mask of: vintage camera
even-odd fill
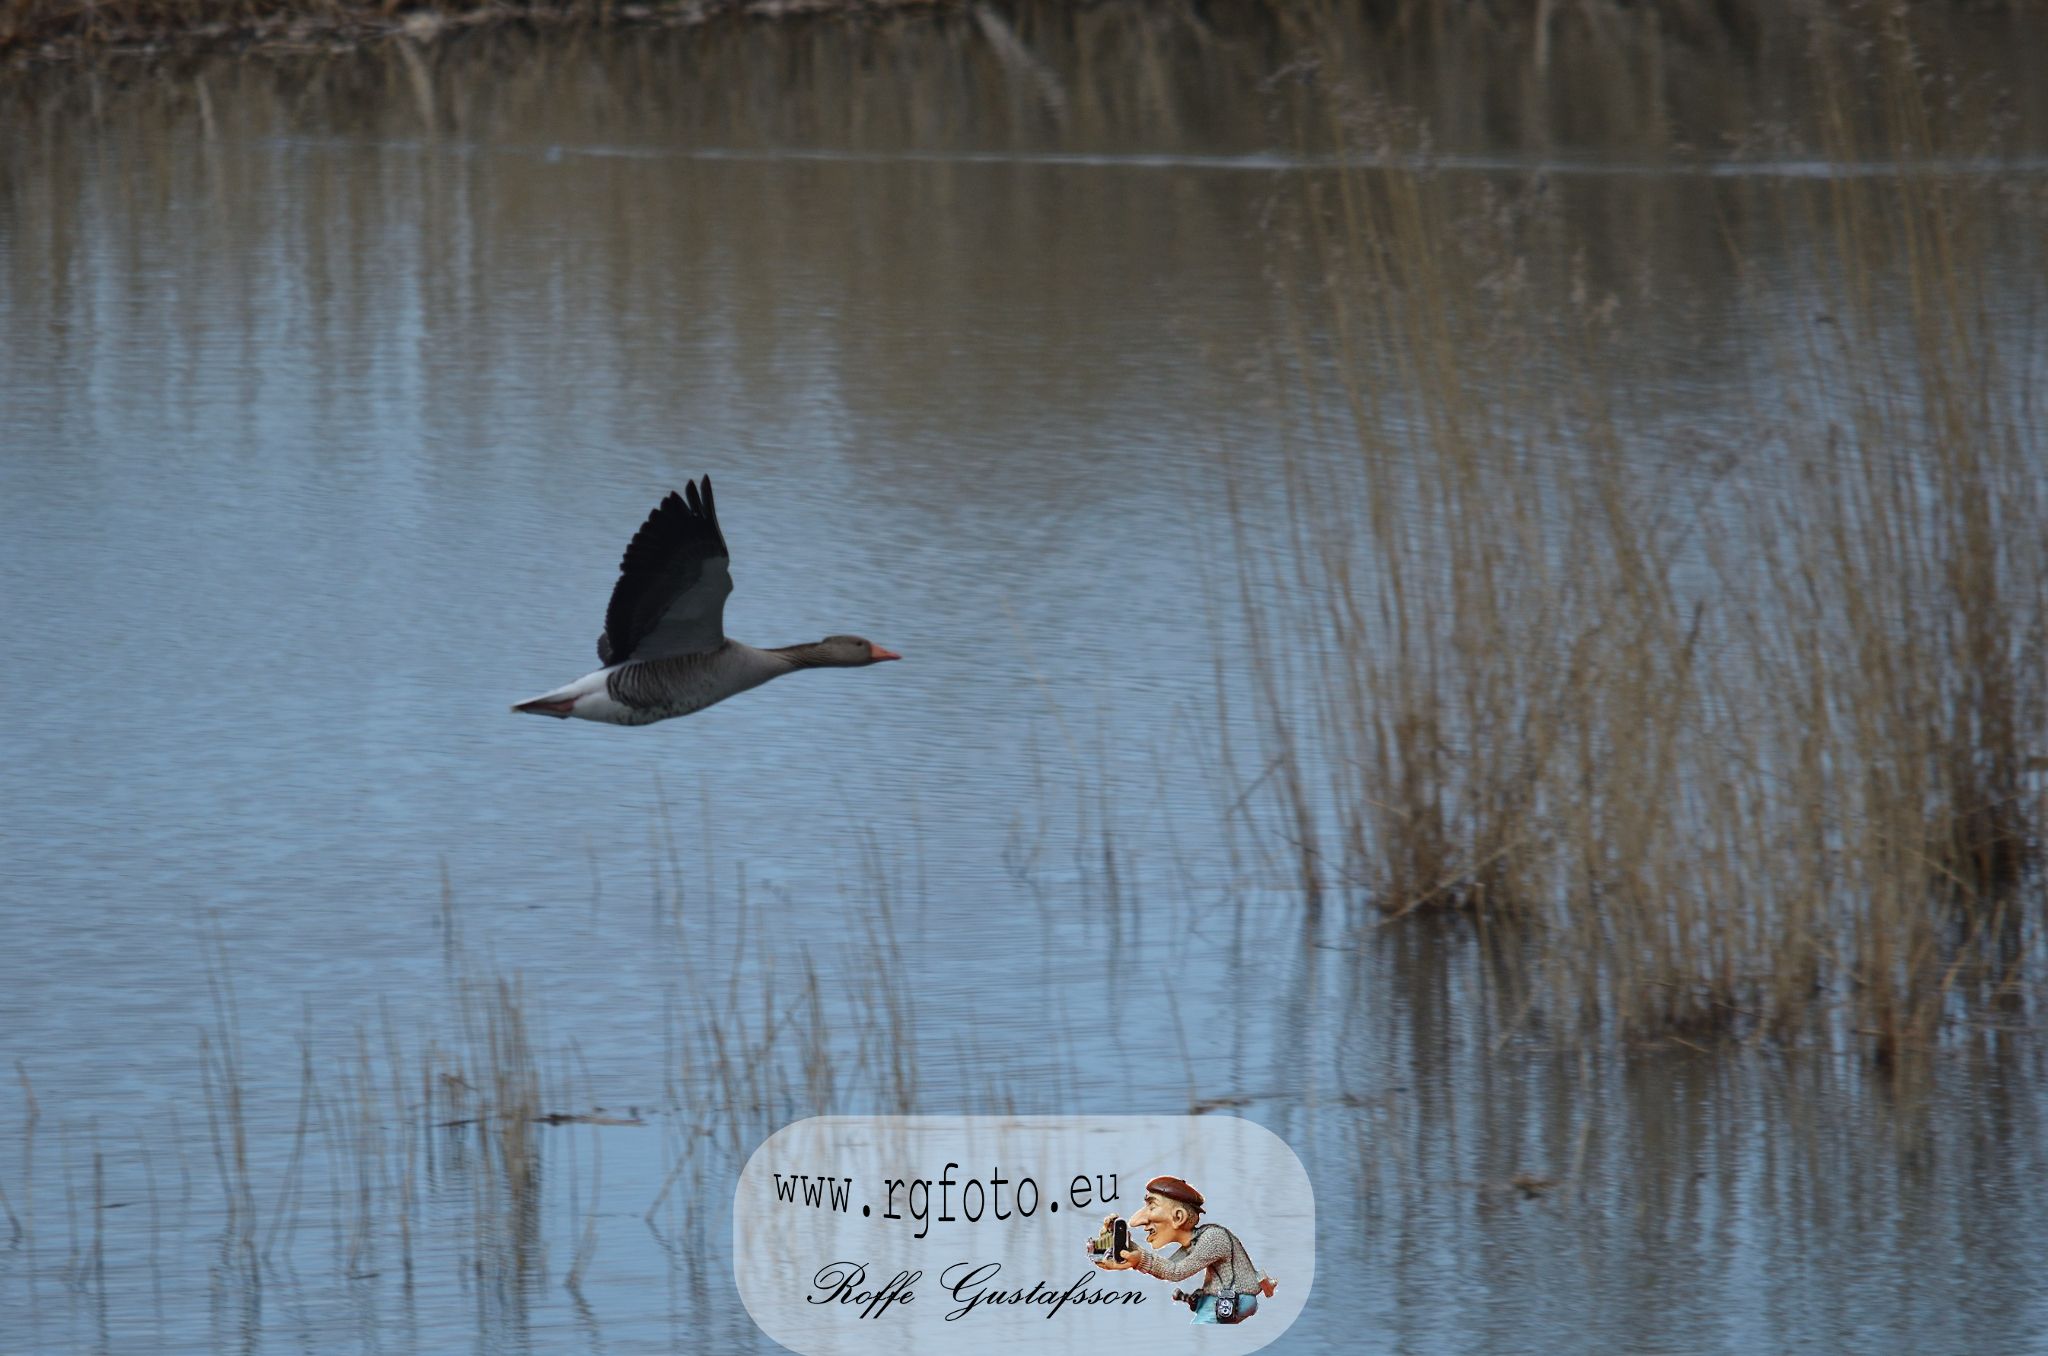
[[[1121,1260],[1122,1253],[1130,1249],[1127,1221],[1118,1215],[1106,1223],[1101,1232],[1089,1243],[1088,1250],[1092,1256],[1113,1262]]]

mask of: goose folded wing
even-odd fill
[[[606,616],[605,632],[598,640],[598,658],[606,665],[714,650],[723,643],[722,612],[731,587],[728,550],[717,522],[709,476],[696,483],[687,483],[682,494],[671,492],[651,513],[626,549]]]

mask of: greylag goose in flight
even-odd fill
[[[728,550],[717,521],[710,479],[706,476],[680,494],[671,492],[651,513],[625,550],[597,648],[602,668],[560,688],[511,707],[513,711],[626,725],[642,725],[690,714],[777,677],[808,667],[859,667],[902,657],[857,636],[833,635],[819,642],[762,650],[725,637],[722,626],[723,606],[732,589]]]

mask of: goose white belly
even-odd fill
[[[608,690],[608,678],[624,664],[604,668],[585,675],[571,683],[512,706],[512,712],[550,715],[565,719],[573,716],[615,723],[626,723],[618,718],[628,712],[626,708],[611,697]]]

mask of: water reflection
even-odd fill
[[[2023,1112],[2004,1094],[1978,1101],[1977,1085],[2004,1079],[1971,1059],[1943,1064],[1911,1095],[1871,1081],[1853,1061],[1816,1053],[1755,1056],[1647,1050],[1613,1066],[1567,1054],[1502,1061],[1483,1047],[1438,1046],[1430,1065],[1377,1070],[1385,1096],[1368,1107],[1362,1143],[1360,1268],[1389,1279],[1378,1316],[1400,1347],[1459,1346],[1479,1333],[1578,1331],[1581,1344],[1637,1346],[1649,1336],[1676,1349],[1751,1349],[1807,1341],[1850,1348],[1909,1339],[1941,1347],[1963,1330],[1994,1344],[2026,1345],[2034,1301],[2008,1306],[2015,1268],[1999,1231],[2031,1229],[2025,1177],[2038,1168],[2038,1139],[2007,1118],[2039,1119],[2038,1066],[2024,1076]],[[1943,1286],[1930,1285],[1914,1260],[1939,1254],[1959,1261]],[[1455,1237],[1452,1249],[1425,1243]]]
[[[1329,1282],[1283,1348],[1528,1349],[1946,1346],[1956,1330],[2010,1350],[2039,1330],[2040,1056],[2005,1032],[1976,1032],[1904,1081],[1879,1080],[1835,1050],[1549,1049],[1513,980],[1534,939],[1377,928],[1218,828],[1256,775],[1256,708],[1215,700],[1231,669],[1232,492],[1318,440],[1318,411],[1283,376],[1317,269],[1301,250],[1303,181],[1328,184],[1333,135],[1304,124],[1300,35],[1268,15],[1105,4],[1024,14],[1005,39],[972,17],[663,33],[456,37],[424,47],[22,74],[0,93],[0,575],[11,599],[4,690],[43,693],[62,674],[67,710],[9,726],[5,783],[0,1026],[36,1090],[5,1185],[16,1232],[0,1260],[0,1346],[272,1350],[297,1342],[420,1351],[760,1345],[729,1293],[731,1172],[772,1126],[815,1109],[1230,1111],[1266,1121],[1300,1147],[1320,1192]],[[1648,433],[1717,427],[1783,338],[1737,288],[1727,240],[1796,314],[1818,252],[1793,230],[1828,187],[1712,167],[1802,142],[1797,36],[1770,26],[1695,35],[1714,58],[1634,64],[1618,39],[1531,49],[1462,32],[1350,35],[1366,93],[1420,111],[1438,149],[1491,178],[1493,209],[1470,229],[1528,249],[1527,288],[1610,295]],[[915,678],[863,691],[780,693],[656,739],[565,739],[506,720],[503,702],[589,650],[616,540],[670,481],[717,467],[736,557],[735,628],[774,644],[846,625],[903,640]],[[2010,91],[2006,157],[2039,156],[2043,109],[2005,17],[1960,22],[1930,51]],[[1188,995],[1106,1042],[1104,1022],[1152,972],[1191,976]],[[539,1125],[534,1115],[638,1104],[647,1125]],[[207,979],[231,974],[242,1015],[219,1023]],[[1582,242],[1582,271],[1543,271],[1563,239]],[[198,1027],[233,1061],[194,1068]],[[2015,275],[2039,247],[2013,216]]]

